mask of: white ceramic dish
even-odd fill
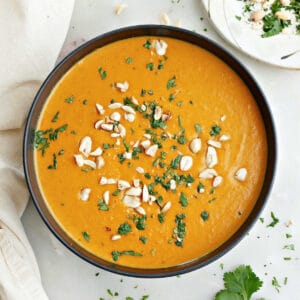
[[[260,26],[253,26],[243,18],[240,21],[237,17],[242,16],[244,2],[235,0],[201,0],[210,20],[219,34],[227,41],[239,50],[256,59],[275,66],[291,69],[300,69],[300,35],[285,33],[281,33],[272,37],[264,38],[261,37],[262,32]]]

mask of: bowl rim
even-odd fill
[[[23,166],[27,185],[34,204],[40,216],[48,228],[61,243],[79,257],[95,266],[114,273],[127,276],[145,278],[159,278],[173,276],[190,272],[203,267],[209,264],[223,256],[240,242],[256,222],[266,203],[274,181],[277,158],[277,146],[274,123],[271,111],[265,96],[257,82],[244,65],[227,50],[221,45],[199,34],[185,29],[162,25],[156,25],[148,24],[146,25],[137,25],[125,27],[110,31],[100,35],[84,43],[72,51],[54,67],[42,84],[35,97],[29,111],[24,132],[23,143]],[[87,251],[74,240],[73,241],[75,245],[66,241],[67,233],[63,236],[57,232],[54,225],[60,226],[58,222],[53,225],[46,215],[39,201],[45,201],[36,197],[30,172],[28,158],[29,153],[32,148],[32,131],[31,124],[38,103],[43,100],[43,93],[50,83],[50,82],[66,65],[67,68],[57,80],[54,80],[51,90],[64,74],[78,61],[96,49],[116,41],[139,36],[153,36],[168,37],[185,41],[204,49],[221,60],[236,73],[248,88],[252,95],[261,114],[266,133],[268,150],[267,161],[264,182],[257,200],[249,215],[236,231],[230,238],[217,248],[211,252],[197,259],[175,266],[152,269],[129,267],[109,262],[94,255]],[[105,40],[109,41],[99,47],[96,43]],[[81,56],[81,53],[90,47],[93,49]],[[253,94],[251,87],[255,89],[258,97]],[[80,58],[75,58],[77,54]]]

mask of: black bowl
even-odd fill
[[[230,54],[217,44],[198,34],[182,29],[167,26],[155,25],[141,25],[116,30],[97,37],[87,42],[68,55],[65,59],[60,62],[43,83],[35,98],[29,113],[24,135],[23,154],[25,174],[29,190],[37,210],[48,227],[61,242],[74,253],[88,262],[104,269],[112,272],[129,276],[153,278],[171,276],[188,272],[202,267],[212,262],[220,257],[235,246],[247,233],[258,217],[265,203],[272,184],[275,169],[276,153],[276,144],[274,127],[270,111],[264,96],[257,83],[241,63]],[[176,266],[164,268],[152,269],[144,269],[128,267],[115,264],[104,260],[92,254],[71,239],[63,230],[56,221],[49,210],[39,188],[38,182],[34,166],[33,143],[33,134],[36,127],[42,109],[50,93],[55,85],[70,68],[79,60],[96,49],[118,40],[139,36],[148,36],[150,35],[174,38],[191,43],[207,50],[227,64],[244,82],[251,92],[261,113],[267,135],[268,154],[266,172],[262,188],[260,194],[254,207],[246,220],[238,230],[222,245],[210,253],[198,259]]]

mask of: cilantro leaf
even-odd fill
[[[279,219],[275,216],[274,212],[271,212],[272,223],[271,221],[271,223],[266,226],[268,227],[274,227],[279,223]]]
[[[233,293],[227,290],[223,290],[219,292],[216,295],[215,300],[243,300],[242,296],[238,295],[240,294]]]
[[[217,293],[214,300],[250,300],[253,293],[259,290],[263,283],[252,270],[250,266],[241,265],[231,272],[226,272],[223,277],[225,289]]]

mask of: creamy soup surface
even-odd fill
[[[198,258],[214,250],[234,234],[243,223],[251,211],[261,190],[265,174],[267,153],[266,134],[261,115],[253,97],[244,83],[227,65],[209,52],[189,43],[165,37],[145,36],[118,41],[96,50],[75,64],[61,79],[51,93],[42,111],[35,136],[35,165],[40,187],[50,209],[60,225],[74,241],[90,252],[106,260],[122,265],[143,268],[157,268],[178,265]]]

